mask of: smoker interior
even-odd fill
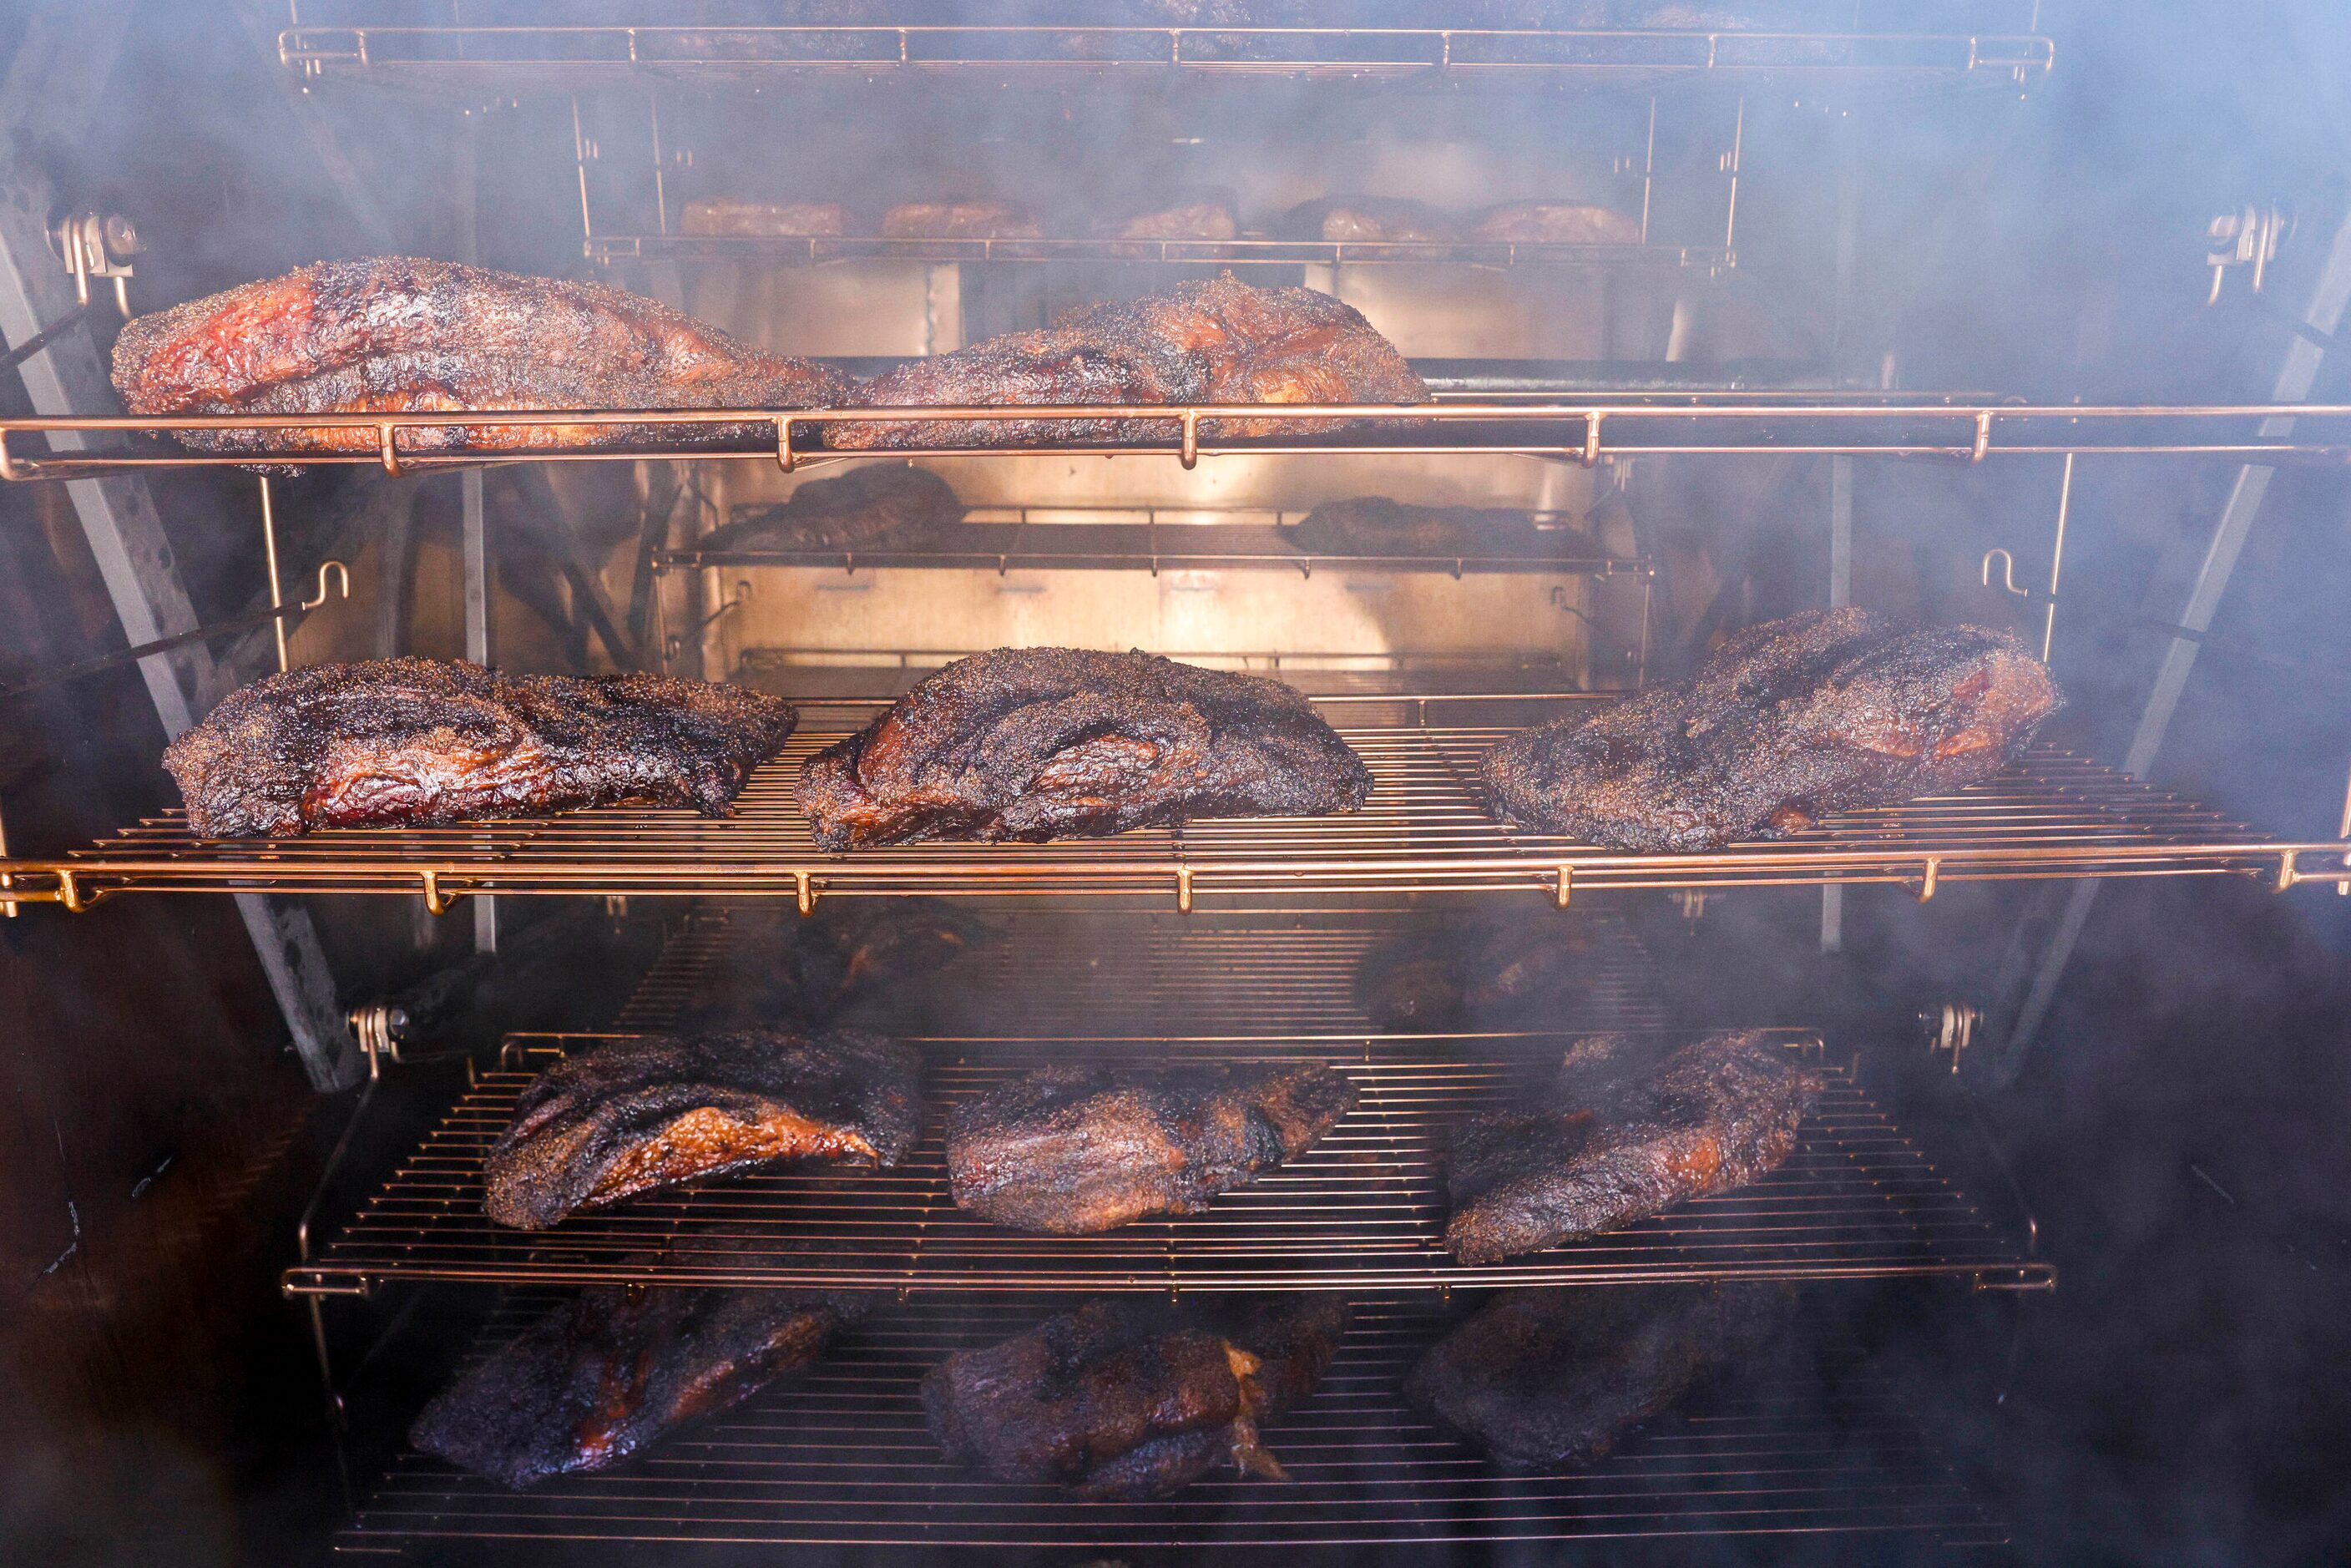
[[[2340,170],[2351,61],[2330,6],[1758,0],[1747,7],[1396,5],[1117,7],[1118,15],[935,2],[209,1],[165,7],[36,5],[0,24],[0,332],[56,340],[0,374],[0,1012],[10,1094],[0,1559],[62,1563],[1152,1561],[1276,1550],[1327,1562],[2330,1562],[2346,1552],[2342,1139],[2347,631],[2328,586],[2351,568],[2340,325],[2351,269]],[[1185,415],[1131,443],[847,458],[827,444],[859,411],[818,409],[704,458],[555,447],[483,467],[409,449],[422,414],[267,485],[155,423],[102,431],[116,286],[144,312],[326,257],[399,254],[606,282],[854,378],[1220,272],[1338,295],[1391,340],[1433,390],[1432,420],[1228,441]],[[2068,708],[1991,780],[1699,854],[1628,854],[1497,822],[1477,762],[1499,737],[1677,678],[1739,628],[1842,601],[2014,631],[2065,685]],[[640,667],[747,684],[799,704],[800,729],[724,820],[637,805],[490,824],[216,842],[193,837],[155,757],[182,722],[266,670],[406,652],[582,674]],[[799,764],[956,657],[1040,643],[1145,650],[1306,691],[1375,776],[1365,810],[1332,819],[1213,821],[1042,845],[925,844],[824,856],[790,797]],[[525,1236],[480,1217],[481,1158],[535,1072],[617,1036],[661,1031],[825,915],[914,896],[949,899],[987,934],[957,967],[857,1005],[925,1060],[932,1103],[909,1160],[870,1176],[782,1170],[663,1192]],[[1094,1296],[1338,1291],[1355,1314],[1332,1375],[1265,1433],[1291,1482],[1215,1474],[1156,1504],[1090,1503],[946,1465],[922,1421],[921,1373]],[[1792,1158],[1765,1180],[1571,1246],[1474,1269],[1444,1252],[1443,1148],[1464,1118],[1526,1096],[1576,1037],[1760,1028],[1829,1084]],[[432,1395],[573,1291],[713,1285],[866,1289],[882,1303],[815,1365],[609,1469],[511,1492],[413,1451],[407,1427]],[[1356,1082],[1360,1106],[1311,1151],[1194,1216],[1061,1240],[998,1231],[953,1207],[940,1144],[947,1108],[1030,1067],[1069,1061],[1325,1061]],[[1425,1347],[1501,1288],[1787,1281],[1802,1306],[1782,1339],[1572,1469],[1511,1472],[1436,1430],[1397,1391]],[[1532,1026],[1387,1034],[1365,1013],[1364,967],[1406,931],[1487,919],[1575,922],[1592,939],[1583,999]],[[852,463],[914,461],[953,486],[963,518],[932,540],[867,549],[703,544]],[[1370,495],[1524,513],[1519,544],[1395,554],[1297,543],[1316,507]],[[1531,199],[1591,203],[1634,226],[1607,245],[1474,238],[1479,210]],[[974,195],[1029,209],[1022,235],[887,234],[885,208]],[[839,234],[706,233],[711,202],[840,202]],[[1420,203],[1423,238],[1308,233],[1312,202],[1359,195]],[[1231,206],[1230,238],[1121,235],[1102,222],[1193,197]],[[136,255],[99,243],[83,317],[54,222],[132,214]],[[200,627],[141,665],[124,649]]]

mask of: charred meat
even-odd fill
[[[863,1315],[865,1300],[853,1294],[776,1290],[650,1289],[602,1284],[560,1305],[459,1377],[427,1406],[410,1433],[414,1447],[518,1490],[551,1475],[602,1469],[643,1449],[680,1423],[730,1408],[774,1381],[815,1363],[833,1334]]]
[[[1145,240],[1230,240],[1238,236],[1239,229],[1229,198],[1211,197],[1176,204],[1094,224],[1096,237]]]
[[[1809,612],[1750,628],[1727,642],[1689,683],[1651,689],[1594,716],[1564,718],[1510,737],[1489,752],[1482,766],[1489,810],[1509,821],[1622,849],[1690,852],[1801,831],[1828,810],[1895,803],[1988,779],[2018,754],[2063,699],[2048,671],[2011,634],[1975,628],[1924,628],[1847,607]]]
[[[847,231],[847,211],[841,204],[828,202],[771,202],[726,198],[689,201],[682,214],[681,232],[688,235],[799,237],[839,236]]]
[[[140,415],[360,413],[476,410],[803,408],[845,402],[848,385],[822,366],[764,353],[664,305],[599,285],[492,272],[458,264],[392,257],[319,264],[138,319],[124,327],[114,350],[113,380],[127,410]],[[680,428],[628,423],[404,429],[398,438],[403,451],[501,451],[551,445],[689,444],[772,437],[772,425]],[[187,431],[179,439],[198,451],[298,455],[375,451],[381,439],[372,430],[307,427],[268,432]]]
[[[1750,1031],[1717,1034],[1674,1050],[1622,1034],[1581,1040],[1568,1051],[1556,1083],[1534,1108],[1482,1114],[1458,1133],[1448,1155],[1448,1178],[1453,1211],[1446,1233],[1447,1247],[1465,1264],[1487,1264],[1620,1228],[1689,1199],[1719,1194],[1759,1179],[1782,1164],[1795,1146],[1797,1129],[1824,1088],[1821,1078],[1796,1066],[1786,1050]]]
[[[1557,911],[1525,920],[1496,921],[1474,917],[1431,920],[1366,954],[1357,976],[1357,994],[1374,1027],[1388,1032],[1435,1032],[1459,1028],[1528,1025],[1561,1027],[1562,1019],[1591,1000],[1595,939],[1588,922]]]
[[[1415,404],[1430,401],[1427,389],[1397,351],[1353,308],[1330,296],[1301,287],[1257,288],[1227,276],[1133,301],[1090,307],[1043,330],[1002,335],[946,354],[910,361],[867,383],[863,402],[875,406],[1034,404],[1366,403]],[[1058,441],[1165,441],[1177,433],[1172,421],[1093,419],[922,422],[833,425],[827,444],[839,447],[1009,445]],[[1202,436],[1223,439],[1344,429],[1349,421],[1287,422],[1236,418],[1200,422]]]
[[[1382,497],[1366,497],[1321,504],[1288,530],[1288,539],[1296,549],[1311,554],[1447,557],[1535,554],[1546,542],[1527,513],[1514,509],[1411,505]]]
[[[1637,220],[1603,206],[1557,202],[1526,202],[1496,206],[1479,214],[1468,226],[1464,236],[1472,242],[1558,245],[1609,245],[1638,243],[1642,234]]]
[[[807,1036],[771,1030],[682,1037],[624,1038],[557,1062],[523,1091],[512,1122],[485,1157],[485,1211],[495,1222],[528,1230],[550,1228],[573,1211],[696,1179],[796,1161],[893,1166],[918,1136],[920,1055],[904,1044],[850,1030]]]
[[[639,673],[593,678],[507,674],[465,663],[412,657],[298,668],[237,690],[167,747],[162,759],[186,802],[191,830],[203,838],[284,837],[320,828],[431,824],[545,813],[630,801],[693,807],[709,815],[725,815],[754,766],[780,751],[797,722],[790,705],[742,687]]]
[[[1513,1468],[1583,1465],[1606,1456],[1627,1430],[1675,1406],[1695,1386],[1759,1354],[1792,1315],[1794,1293],[1780,1283],[1732,1283],[1509,1291],[1465,1321],[1426,1354],[1405,1383],[1405,1396],[1442,1427]]]
[[[1012,1229],[1062,1235],[1097,1234],[1155,1215],[1199,1213],[1219,1193],[1251,1183],[1259,1174],[1302,1154],[1356,1105],[1357,1092],[1348,1078],[1322,1065],[1269,1064],[1241,1067],[1207,1066],[1152,1070],[1080,1066],[1050,1067],[954,1107],[946,1129],[946,1160],[956,1205]]]
[[[696,548],[704,551],[778,550],[845,552],[919,549],[963,520],[965,508],[947,482],[934,474],[894,462],[860,467],[840,476],[805,482],[780,504],[737,511],[733,520],[702,538]]]
[[[1447,215],[1417,202],[1360,196],[1343,196],[1315,201],[1292,210],[1282,226],[1296,238],[1341,243],[1450,243],[1458,237],[1456,226]]]
[[[742,929],[702,983],[698,998],[679,1021],[685,1030],[818,1025],[901,1001],[925,981],[963,960],[987,937],[986,924],[946,900],[914,897],[867,900],[827,900],[810,916],[760,910],[737,916]]]
[[[935,839],[1041,841],[1059,837],[1109,835],[1135,827],[1215,817],[1323,814],[1357,810],[1372,789],[1369,770],[1295,689],[1264,678],[1196,668],[1144,653],[1033,648],[997,650],[956,662],[918,684],[872,724],[810,758],[799,782],[798,800],[820,848],[831,852]]]
[[[948,1458],[1010,1483],[1059,1483],[1086,1500],[1131,1500],[1171,1495],[1222,1462],[1242,1474],[1287,1479],[1260,1439],[1260,1425],[1309,1395],[1329,1368],[1350,1315],[1343,1301],[1283,1294],[1184,1309],[1142,1295],[1096,1301],[993,1347],[956,1354],[925,1375],[922,1395],[931,1431]]]
[[[1019,204],[996,200],[967,199],[902,204],[890,209],[883,218],[882,232],[886,238],[928,238],[1029,239],[1041,236],[1042,229],[1034,213]]]

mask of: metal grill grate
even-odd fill
[[[1468,1115],[1508,1103],[1547,1073],[1569,1037],[1531,1034],[1251,1039],[926,1040],[928,1120],[921,1145],[900,1166],[884,1172],[786,1172],[650,1194],[537,1235],[502,1228],[481,1215],[480,1163],[532,1074],[511,1070],[485,1075],[330,1247],[287,1276],[297,1292],[351,1293],[383,1280],[858,1286],[904,1290],[1382,1289],[1515,1283],[1616,1283],[1692,1279],[1971,1275],[1983,1284],[2045,1287],[2054,1273],[1942,1176],[1840,1066],[1822,1064],[1830,1087],[1787,1163],[1761,1182],[1565,1248],[1477,1269],[1456,1264],[1439,1245],[1447,1207],[1437,1155],[1447,1130]],[[1195,1216],[1142,1223],[1088,1239],[1020,1237],[956,1209],[949,1194],[940,1133],[950,1106],[1035,1066],[1093,1056],[1153,1061],[1322,1060],[1351,1076],[1362,1093],[1359,1107],[1307,1153]],[[1817,1039],[1785,1030],[1787,1046],[1818,1056]]]
[[[830,715],[796,734],[782,757],[756,772],[729,819],[715,820],[675,810],[614,808],[542,820],[392,831],[338,830],[285,841],[206,841],[191,838],[178,815],[149,821],[67,860],[4,862],[16,901],[58,901],[78,909],[117,890],[420,893],[437,909],[465,893],[797,895],[804,908],[825,894],[1115,894],[1171,899],[1177,904],[1308,893],[1541,890],[1564,900],[1573,887],[1706,887],[1850,883],[1910,883],[1925,897],[1944,881],[2257,873],[2277,883],[2342,880],[2342,844],[2271,841],[2215,812],[2063,751],[2040,747],[2020,767],[1959,794],[1836,814],[1791,839],[1698,853],[1626,854],[1497,825],[1480,806],[1478,759],[1510,730],[1496,727],[1343,727],[1375,778],[1375,789],[1363,812],[1325,818],[1229,820],[1040,845],[915,844],[831,856],[817,852],[790,796],[801,760],[845,731]]]
[[[1851,1532],[1985,1546],[2005,1535],[1855,1349],[1831,1326],[1813,1354],[1771,1358],[1648,1424],[1590,1469],[1548,1474],[1506,1474],[1433,1429],[1400,1401],[1396,1385],[1442,1325],[1436,1314],[1406,1305],[1362,1304],[1334,1366],[1312,1397],[1266,1428],[1267,1442],[1293,1477],[1289,1484],[1212,1476],[1163,1503],[1075,1503],[1045,1489],[997,1484],[942,1463],[925,1427],[917,1392],[921,1374],[952,1351],[1008,1337],[1036,1321],[1035,1310],[960,1301],[883,1309],[803,1376],[726,1415],[668,1437],[649,1455],[605,1474],[562,1478],[519,1495],[410,1453],[340,1542],[347,1551],[440,1552],[459,1538],[495,1539],[502,1551],[530,1542],[803,1543],[1182,1548]],[[485,1342],[513,1334],[547,1301],[511,1297]]]

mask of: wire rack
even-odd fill
[[[482,1216],[481,1163],[539,1064],[601,1037],[517,1040],[505,1071],[485,1074],[343,1232],[287,1281],[296,1294],[364,1294],[381,1281],[862,1287],[904,1291],[1370,1290],[1519,1284],[1607,1284],[1740,1278],[1812,1279],[1963,1276],[1987,1286],[2035,1290],[2053,1283],[2053,1270],[1944,1178],[1857,1084],[1848,1066],[1823,1061],[1818,1038],[1788,1031],[1782,1043],[1814,1061],[1830,1085],[1787,1163],[1758,1183],[1583,1242],[1489,1266],[1460,1266],[1440,1246],[1447,1208],[1439,1152],[1449,1131],[1469,1116],[1521,1100],[1554,1067],[1570,1034],[916,1040],[928,1065],[925,1135],[914,1153],[891,1171],[793,1171],[649,1195],[536,1235],[502,1228]],[[948,1190],[941,1132],[953,1105],[1048,1062],[1142,1060],[1158,1063],[1320,1061],[1348,1075],[1361,1092],[1360,1105],[1305,1154],[1191,1217],[1140,1223],[1095,1238],[1034,1238],[1006,1231],[956,1208]]]
[[[0,420],[0,480],[57,479],[167,466],[250,465],[255,453],[193,452],[170,444],[176,432],[227,432],[300,442],[302,464],[380,465],[392,473],[493,462],[635,461],[649,457],[776,462],[786,469],[841,455],[821,446],[825,431],[929,422],[1138,421],[1164,433],[1150,439],[902,447],[899,452],[993,457],[1084,455],[1173,458],[1187,468],[1204,457],[1238,454],[1514,455],[1595,464],[1604,457],[1646,455],[1818,454],[1981,460],[1993,455],[2155,454],[2334,461],[2351,450],[2351,404],[2084,405],[1831,396],[1813,402],[1737,393],[1661,393],[1582,400],[1468,398],[1420,404],[1052,404],[884,408],[496,411],[147,416],[54,416]],[[414,450],[423,434],[458,428],[503,434],[483,450]],[[1219,435],[1218,421],[1247,420],[1281,434],[1246,438]],[[35,436],[64,437],[50,455],[31,451]],[[611,445],[578,433],[619,426]],[[513,443],[543,429],[559,434],[523,448]]]
[[[660,235],[594,235],[584,243],[587,259],[601,265],[646,261],[818,266],[865,259],[951,263],[1122,262],[1232,267],[1322,266],[1441,266],[1503,269],[1525,267],[1569,267],[1725,272],[1736,265],[1735,252],[1728,246],[1641,243],[1545,244],[1520,242],[1332,241],[1239,237],[1229,239],[1033,238],[898,238],[829,235],[825,236]]]
[[[2045,77],[2054,58],[2051,39],[2035,34],[1770,32],[1756,30],[1100,26],[378,26],[288,27],[278,36],[281,63],[308,78],[350,77],[452,88],[567,89],[652,76],[716,81],[812,75],[922,80],[1083,75],[1303,78],[1371,81],[1458,80],[1479,85],[1637,89],[1691,79],[2029,88]]]
[[[1766,1357],[1632,1433],[1611,1457],[1585,1469],[1531,1474],[1504,1472],[1437,1431],[1399,1398],[1398,1384],[1444,1324],[1424,1303],[1360,1302],[1333,1366],[1311,1396],[1265,1428],[1264,1438],[1293,1478],[1288,1485],[1213,1475],[1161,1503],[1076,1503],[1044,1488],[998,1484],[943,1463],[925,1427],[918,1393],[923,1373],[953,1352],[1009,1337],[1035,1322],[1040,1310],[981,1301],[918,1302],[884,1309],[840,1338],[817,1366],[735,1410],[665,1438],[654,1451],[611,1472],[558,1479],[518,1495],[413,1452],[402,1457],[340,1542],[348,1551],[439,1555],[469,1538],[505,1552],[533,1543],[679,1542],[749,1548],[783,1542],[1105,1549],[1272,1546],[1840,1533],[1980,1546],[2005,1541],[2006,1526],[1984,1508],[1849,1338],[1829,1323],[1813,1351]],[[503,1303],[475,1354],[508,1338],[550,1303],[545,1296],[517,1292]]]
[[[1589,541],[1571,535],[1556,549],[1450,554],[1322,553],[1304,549],[1280,526],[1231,523],[1192,524],[966,521],[943,531],[935,542],[917,549],[871,550],[758,549],[663,550],[654,555],[659,569],[778,566],[840,570],[915,568],[974,570],[1225,570],[1291,571],[1309,578],[1318,570],[1452,574],[1533,573],[1559,576],[1650,578],[1653,569],[1646,559],[1592,554]]]
[[[1625,854],[1499,825],[1482,809],[1478,759],[1510,729],[1475,726],[1338,727],[1372,771],[1375,788],[1362,812],[1321,818],[1220,820],[1043,845],[931,843],[823,855],[791,799],[800,763],[856,725],[830,709],[814,713],[778,759],[755,771],[730,818],[710,820],[683,810],[621,807],[543,819],[435,828],[329,831],[284,841],[198,841],[177,814],[151,820],[66,859],[0,861],[0,886],[16,902],[57,902],[78,911],[121,891],[419,894],[437,912],[468,893],[624,896],[708,894],[793,897],[805,912],[822,896],[864,894],[1113,895],[1171,900],[1178,909],[1313,893],[1540,891],[1564,904],[1575,889],[1899,883],[1928,898],[1945,882],[2046,877],[2262,874],[2278,886],[2346,880],[2343,843],[2273,841],[2200,806],[2058,749],[2040,748],[1994,779],[1956,794],[1834,814],[1792,838],[1694,853]]]

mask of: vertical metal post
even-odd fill
[[[1854,127],[1848,119],[1841,131],[1830,368],[1840,384],[1844,379],[1847,321],[1856,274],[1859,192]],[[1844,455],[1830,459],[1829,575],[1826,599],[1832,610],[1851,604],[1854,459]],[[1832,883],[1822,888],[1819,946],[1823,954],[1842,951],[1844,885]]]
[[[1654,169],[1657,104],[1656,97],[1653,94],[1649,99],[1643,175],[1643,186],[1640,222],[1640,243],[1646,246],[1648,242]]]
[[[648,107],[653,172],[653,189],[656,202],[658,232],[664,235],[668,235],[665,188],[665,175],[657,96],[648,92]]]
[[[491,572],[486,534],[484,474],[475,466],[459,474],[465,658],[485,666],[494,660],[491,635]],[[458,259],[470,263],[478,260],[478,119],[469,112],[464,119],[456,149],[457,169],[453,195],[456,204]],[[495,898],[481,894],[470,900],[475,950],[493,953],[496,946],[496,915]],[[582,170],[583,217],[585,198],[584,164]]]
[[[1725,158],[1724,168],[1729,177],[1724,245],[1727,251],[1734,247],[1738,187],[1743,141],[1744,99],[1742,95],[1737,102],[1732,145]]]
[[[2070,452],[2064,455],[2061,481],[2061,486],[2048,586],[2049,600],[2044,608],[2044,625],[2042,659],[2045,664],[2051,659],[2053,643],[2053,626],[2070,507],[2070,496],[2074,479],[2076,455]]]
[[[590,160],[589,141],[584,133],[579,100],[575,95],[570,103],[575,141],[575,155],[578,170],[578,182],[582,222],[583,254],[591,246],[593,234],[590,205],[587,163]]]
[[[275,527],[270,478],[265,475],[258,478],[261,518],[264,537],[269,601],[273,611],[283,609],[282,586]],[[286,674],[290,668],[285,620],[280,616],[272,622],[277,667],[280,674]]]

